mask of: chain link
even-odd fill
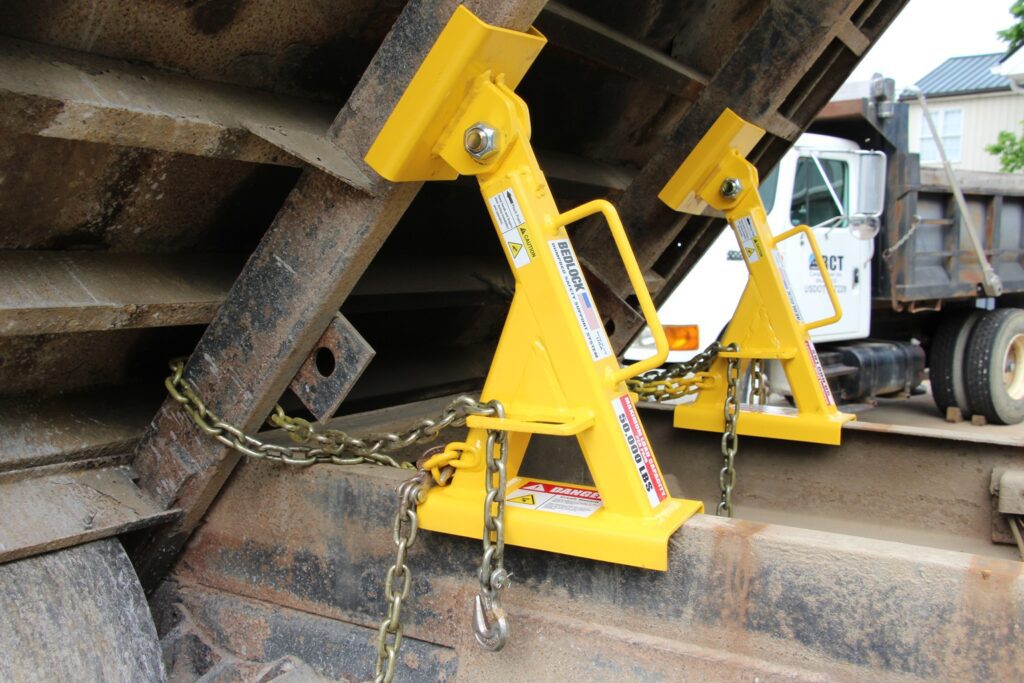
[[[504,527],[505,493],[507,482],[508,440],[507,431],[489,430],[486,447],[485,497],[483,514],[484,530],[482,536],[482,558],[478,576],[481,589],[475,599],[473,621],[476,640],[484,648],[491,651],[500,651],[508,640],[508,625],[506,615],[500,603],[500,591],[510,584],[510,576],[504,567]],[[498,401],[490,402],[499,418],[504,418],[504,408]],[[498,456],[494,455],[497,446]],[[493,532],[494,540],[490,540]]]
[[[722,516],[732,517],[732,494],[736,481],[735,456],[738,450],[738,440],[737,429],[739,413],[739,405],[737,396],[739,375],[739,359],[730,357],[727,366],[727,391],[724,403],[724,416],[725,426],[721,441],[721,449],[723,457],[723,465],[719,476],[721,492],[721,499],[717,508],[717,515]]]
[[[401,620],[401,612],[404,602],[409,596],[412,580],[412,574],[406,562],[408,549],[415,541],[418,530],[417,506],[424,501],[433,480],[427,470],[419,470],[416,475],[399,485],[399,507],[393,522],[393,539],[397,548],[395,560],[388,570],[385,578],[384,593],[387,603],[387,615],[379,627],[377,643],[377,655],[373,683],[390,683],[394,677],[397,661],[397,656],[403,637],[403,626]]]
[[[762,359],[752,359],[750,366],[750,398],[752,403],[760,405],[767,405],[769,393],[769,386]]]
[[[349,465],[368,463],[415,470],[412,463],[396,461],[390,454],[414,445],[435,441],[446,428],[464,426],[469,415],[492,416],[494,411],[490,404],[480,402],[467,395],[457,397],[444,408],[437,419],[426,418],[404,431],[354,437],[337,429],[315,429],[309,420],[288,416],[280,405],[276,405],[268,421],[270,425],[285,430],[296,445],[281,445],[264,441],[223,420],[206,406],[183,377],[185,362],[179,358],[170,364],[172,373],[164,382],[172,398],[181,405],[198,427],[221,443],[250,457],[275,461],[297,466],[307,466],[318,463]]]
[[[887,262],[891,261],[893,256],[913,235],[921,223],[921,217],[916,214],[912,216],[910,228],[898,241],[883,251],[882,256]]]
[[[627,381],[627,386],[630,391],[638,394],[641,400],[658,402],[676,399],[694,393],[709,386],[712,376],[708,371],[723,348],[721,341],[715,341],[700,353],[688,361],[669,365],[647,372]]]
[[[308,420],[287,415],[278,404],[267,422],[286,431],[296,445],[285,446],[264,441],[223,420],[205,405],[191,386],[183,379],[185,359],[178,359],[170,363],[171,375],[164,381],[167,391],[199,428],[222,444],[253,458],[275,461],[294,466],[307,466],[319,463],[350,465],[366,463],[405,469],[417,469],[412,463],[396,461],[390,454],[414,445],[436,440],[444,429],[465,425],[470,415],[504,417],[504,410],[499,402],[482,403],[469,396],[459,396],[446,406],[437,419],[424,419],[404,431],[356,437],[339,430],[314,428]],[[379,628],[373,683],[390,683],[394,677],[398,653],[403,637],[401,610],[410,593],[412,576],[406,561],[408,549],[416,539],[418,528],[417,510],[436,478],[439,485],[446,484],[456,466],[458,451],[425,454],[423,467],[399,486],[399,508],[393,521],[393,538],[397,548],[395,561],[386,574],[384,589],[388,613]],[[481,591],[475,609],[476,636],[481,645],[493,650],[501,649],[507,639],[507,621],[498,599],[498,591],[509,583],[509,576],[503,565],[504,541],[504,497],[508,451],[506,430],[489,430],[487,444],[487,486],[483,559],[480,572]],[[497,538],[493,544],[490,540],[492,530]],[[495,444],[501,456],[494,458]],[[492,503],[498,506],[492,515]]]

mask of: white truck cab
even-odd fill
[[[815,342],[861,339],[869,337],[871,298],[871,260],[884,196],[885,158],[881,152],[865,151],[847,139],[806,133],[761,182],[760,191],[773,233],[779,234],[801,223],[812,226],[844,313],[840,321],[812,332]],[[732,230],[726,228],[662,306],[658,313],[673,346],[668,363],[686,362],[718,337],[731,319],[747,281],[747,271]],[[784,260],[784,270],[805,320],[814,320],[831,316],[831,309],[821,276],[809,245],[802,235],[781,242],[778,248]],[[654,351],[654,341],[649,329],[644,329],[624,355],[629,361],[649,357]]]

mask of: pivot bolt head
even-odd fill
[[[489,125],[480,121],[467,129],[464,135],[464,145],[467,153],[477,161],[483,163],[499,152],[499,132]]]
[[[720,194],[724,197],[732,199],[738,196],[743,190],[743,186],[740,180],[736,178],[726,178],[722,183],[720,190]]]

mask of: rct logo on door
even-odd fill
[[[822,259],[824,262],[826,267],[830,272],[841,271],[843,268],[843,263],[846,256],[840,255],[822,255]],[[815,271],[819,270],[817,261],[812,253],[809,257],[809,270]]]

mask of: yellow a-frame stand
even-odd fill
[[[810,330],[837,322],[843,314],[812,230],[803,224],[774,237],[768,225],[766,213],[758,191],[758,170],[745,157],[765,133],[727,108],[664,187],[658,197],[674,210],[700,214],[707,205],[723,212],[736,237],[750,277],[732,320],[722,339],[723,346],[738,345],[738,352],[721,352],[709,372],[716,378],[724,378],[729,357],[741,359],[741,374],[753,359],[778,359],[792,388],[796,408],[743,404],[738,422],[738,434],[839,445],[842,424],[855,418],[838,410],[809,334]],[[786,276],[778,244],[798,234],[807,237],[835,314],[822,320],[805,322]],[[678,405],[673,416],[676,427],[723,432],[726,382],[716,381],[700,391],[696,402]]]
[[[468,437],[459,449],[476,453],[475,462],[461,462],[449,485],[432,489],[418,511],[421,528],[477,538],[482,538],[486,467],[483,455],[489,428],[510,432],[504,535],[510,544],[665,571],[668,539],[687,518],[703,510],[702,502],[670,498],[624,380],[663,364],[669,347],[616,211],[608,202],[597,200],[560,214],[530,144],[530,123],[527,105],[513,91],[546,41],[536,32],[520,33],[488,26],[460,6],[426,58],[367,155],[367,163],[391,181],[452,179],[460,174],[476,176],[516,282],[514,298],[481,398],[503,402],[505,418],[470,416]],[[659,348],[656,357],[620,369],[564,226],[596,213],[604,215]],[[532,433],[577,437],[597,488],[516,477]]]

